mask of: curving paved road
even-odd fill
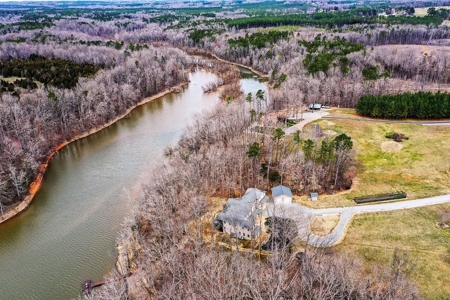
[[[266,216],[276,216],[290,219],[296,222],[299,232],[299,236],[311,245],[319,247],[327,247],[340,243],[345,236],[346,231],[352,220],[354,215],[358,214],[380,212],[415,208],[446,203],[450,201],[450,195],[443,195],[434,197],[412,200],[389,203],[366,205],[358,205],[338,208],[316,209],[308,208],[298,204],[278,205],[275,207],[272,202],[263,213]],[[328,215],[337,215],[341,216],[336,228],[327,236],[318,236],[310,232],[310,223],[314,217]]]
[[[274,216],[287,218],[296,222],[299,232],[299,236],[309,244],[318,247],[327,247],[335,245],[341,242],[345,236],[346,231],[352,220],[354,215],[359,214],[407,209],[420,207],[440,204],[450,202],[450,194],[441,196],[412,200],[379,204],[365,205],[359,205],[347,207],[320,209],[313,209],[302,206],[298,204],[280,205],[275,206],[271,202],[266,210],[262,211],[264,216]],[[327,119],[335,119],[350,120],[370,122],[378,122],[408,124],[417,124],[435,126],[450,126],[450,121],[401,121],[377,119],[342,117],[329,116],[327,112],[318,111],[315,114],[305,115],[304,120],[298,124],[286,130],[286,134],[291,134],[300,129],[308,123],[320,118]],[[325,215],[339,215],[340,219],[337,225],[328,236],[320,236],[313,234],[310,230],[310,224],[313,218],[319,216]]]
[[[304,126],[311,122],[321,118],[325,118],[329,113],[325,111],[306,111],[301,114],[302,120],[296,124],[292,126],[285,129],[284,130],[287,136],[294,133],[298,130],[302,131]],[[291,117],[293,117],[300,118],[299,114],[294,116]]]

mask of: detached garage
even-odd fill
[[[282,204],[291,204],[292,202],[292,198],[293,196],[291,191],[290,188],[281,185],[278,186],[271,189],[273,201],[275,205]]]

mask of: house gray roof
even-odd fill
[[[277,197],[283,195],[285,195],[291,197],[293,196],[291,191],[288,187],[281,185],[278,186],[271,189],[272,191],[272,197]]]
[[[260,204],[264,204],[267,200],[263,201],[265,197],[265,192],[261,190],[254,188],[249,188],[243,196],[239,199],[233,198],[229,198],[226,203],[225,207],[230,207],[234,205],[240,205],[244,204],[244,203],[253,205],[257,200]]]
[[[317,198],[318,197],[318,193],[316,192],[312,192],[311,194],[311,198]]]
[[[259,201],[259,204],[262,205],[268,202],[266,201],[269,201],[269,198],[266,196],[265,195],[262,199],[262,200]]]
[[[261,200],[265,195],[265,192],[261,190],[254,188],[248,188],[245,194],[241,197],[241,201],[254,203],[256,199],[257,201]]]
[[[227,202],[223,211],[218,214],[217,219],[223,221],[225,221],[231,224],[235,224],[250,230],[256,229],[254,220],[257,214],[256,208],[254,207],[255,203],[265,198],[265,192],[258,189],[253,188],[249,188],[246,192],[241,198],[242,199],[229,198]]]
[[[251,206],[243,204],[244,205],[234,205],[225,209],[223,212],[219,213],[217,219],[227,222],[231,224],[235,224],[247,229],[252,230],[255,224],[254,220],[256,216],[254,214],[251,210]]]

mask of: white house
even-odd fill
[[[258,236],[261,231],[261,227],[256,225],[255,220],[259,213],[259,210],[264,208],[269,198],[265,196],[265,192],[255,188],[249,188],[243,196],[239,199],[232,198],[228,199],[223,211],[217,215],[217,220],[222,222],[223,231],[234,237],[241,239],[251,239]]]
[[[292,202],[292,198],[293,196],[291,191],[290,188],[286,187],[282,185],[279,185],[279,186],[272,188],[272,195],[273,201],[275,205],[284,204],[291,204]]]

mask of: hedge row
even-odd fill
[[[355,197],[354,200],[357,204],[369,203],[374,202],[384,201],[391,200],[406,198],[407,194],[404,192],[400,192],[398,193],[386,194],[382,194],[367,196],[359,197]]]

